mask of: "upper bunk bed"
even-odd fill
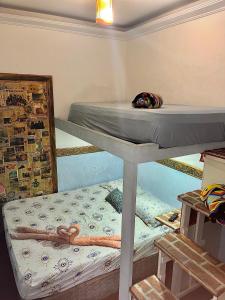
[[[75,103],[71,105],[68,121],[56,119],[56,127],[66,132],[76,136],[90,143],[114,154],[126,160],[136,161],[138,163],[201,152],[209,149],[223,147],[225,139],[225,108],[218,108],[180,105],[166,105],[159,109],[136,109],[132,107],[130,103]],[[131,153],[131,148],[135,155]]]
[[[167,105],[160,109],[155,110],[137,109],[132,108],[130,104],[106,103],[77,103],[72,105],[69,116],[68,121],[56,119],[56,127],[66,132],[115,155],[118,156],[124,160],[122,227],[122,240],[120,270],[120,281],[119,300],[126,300],[131,299],[130,290],[132,280],[135,218],[137,177],[138,164],[142,163],[191,154],[204,152],[203,151],[225,147],[225,109],[221,108],[199,107],[195,106]]]
[[[77,103],[73,103],[71,107],[68,120],[82,126],[108,134],[137,144],[150,143],[158,144],[160,148],[168,148],[176,146],[182,146],[212,142],[224,141],[225,137],[225,109],[217,108],[205,108],[197,106],[196,107],[180,105],[166,105],[159,109],[141,109],[133,108],[130,103]]]

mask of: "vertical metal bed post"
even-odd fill
[[[127,300],[131,299],[129,289],[132,285],[133,265],[134,240],[135,228],[135,221],[136,201],[137,179],[137,170],[138,164],[134,162],[124,161],[123,188],[123,197],[122,224],[122,242],[120,264],[120,279],[119,300]]]

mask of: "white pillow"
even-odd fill
[[[144,193],[145,194],[139,195],[137,196],[136,211],[136,215],[140,218],[148,225],[155,227],[159,226],[160,224],[156,219],[155,221],[155,217],[170,211],[175,208],[170,206],[170,205],[156,197],[155,196]]]
[[[136,211],[136,215],[144,222],[148,225],[155,227],[159,226],[160,224],[159,222],[155,220],[155,217],[175,209],[165,202],[154,196],[146,193],[140,186],[137,186],[137,190]],[[117,180],[103,184],[101,184],[102,187],[106,189],[110,192],[117,188],[122,192],[123,190],[123,180],[122,179],[118,180]]]

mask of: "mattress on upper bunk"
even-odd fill
[[[161,148],[166,148],[190,145],[225,141],[225,108],[220,108],[178,105],[165,105],[159,109],[137,109],[132,107],[130,103],[75,103],[71,105],[68,120],[85,127],[106,133],[119,138],[136,143],[157,143]]]
[[[6,237],[15,278],[18,289],[22,299],[33,299],[45,297],[65,290],[90,279],[113,270],[119,267],[120,250],[105,247],[89,246],[84,247],[66,245],[60,246],[49,242],[30,240],[19,241],[11,239],[9,233],[14,230],[16,226],[27,226],[40,229],[55,230],[56,227],[62,224],[68,225],[74,223],[79,223],[81,226],[81,235],[105,235],[120,234],[121,230],[121,214],[117,213],[111,205],[105,201],[109,186],[115,187],[119,185],[121,188],[121,181],[115,181],[105,184],[101,184],[65,193],[60,193],[22,200],[17,200],[7,203],[3,209]],[[147,226],[136,216],[135,241],[135,260],[157,253],[152,242],[164,233],[168,232],[168,228],[161,226],[155,228]],[[138,197],[142,197],[144,191],[138,190]]]

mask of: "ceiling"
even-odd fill
[[[124,28],[135,26],[145,21],[178,8],[183,7],[181,6],[197,1],[195,0],[113,0],[114,18],[114,26]],[[64,1],[56,0],[0,0],[0,7],[10,8],[42,13],[65,17],[69,17],[74,19],[95,22],[95,10],[96,0],[62,0]]]

